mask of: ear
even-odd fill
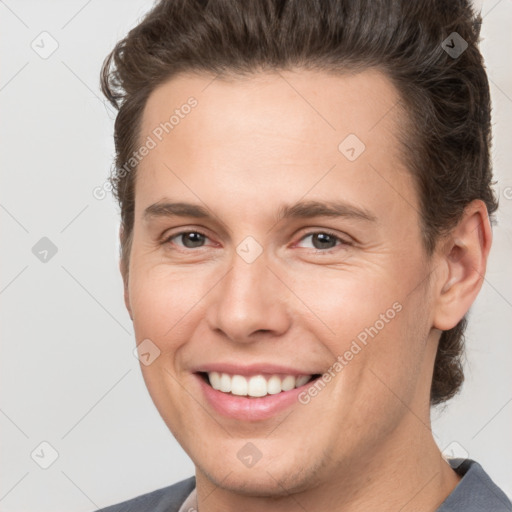
[[[132,321],[133,321],[133,317],[130,303],[129,290],[129,274],[128,269],[124,263],[122,256],[119,262],[119,269],[123,280],[124,296],[124,300],[126,308]],[[122,244],[123,238],[123,228],[121,225],[119,235]]]
[[[436,305],[434,313],[434,327],[444,331],[455,327],[467,312],[479,293],[483,282],[489,253],[492,241],[492,234],[486,206],[482,200],[474,200],[466,207],[462,218],[455,228],[441,240],[437,260],[437,265],[441,265],[442,270],[438,274],[438,281],[436,287]]]
[[[128,284],[128,274],[124,267],[123,261],[121,260],[120,259],[119,265],[120,271],[123,279],[124,291],[124,302],[130,317],[133,322],[133,318],[130,304]]]

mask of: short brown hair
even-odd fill
[[[432,254],[437,240],[460,220],[465,207],[474,199],[484,200],[491,218],[498,205],[492,190],[490,153],[491,131],[489,86],[478,44],[481,19],[466,0],[162,0],[119,42],[105,60],[101,75],[102,91],[118,112],[115,123],[116,159],[110,182],[121,209],[121,260],[123,275],[127,278],[134,218],[136,163],[127,170],[127,163],[137,148],[142,115],[148,97],[155,88],[180,72],[195,71],[235,77],[260,71],[300,68],[331,72],[377,68],[382,70],[398,89],[409,126],[400,137],[407,165],[415,179],[421,206],[422,228],[426,252]],[[466,317],[454,327],[442,333],[434,366],[430,400],[434,406],[452,397],[463,383],[462,359]],[[456,43],[464,50],[459,56],[448,52]]]

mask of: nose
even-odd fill
[[[210,299],[207,315],[207,320],[211,329],[222,334],[234,343],[249,343],[266,338],[272,338],[281,336],[289,329],[291,318],[289,308],[292,302],[288,295],[291,294],[275,271],[270,268],[264,253],[252,263],[247,262],[237,254],[234,255],[231,268],[215,288],[215,293],[208,294]]]

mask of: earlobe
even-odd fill
[[[446,242],[442,244],[440,258],[447,271],[443,273],[441,282],[439,282],[434,319],[434,327],[444,331],[455,327],[468,311],[476,298],[481,288],[485,273],[488,256],[492,240],[491,228],[485,203],[480,200],[475,200],[466,207],[461,220],[446,237]]]

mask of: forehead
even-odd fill
[[[198,105],[191,110],[187,124],[193,124],[196,120],[199,128],[210,128],[209,138],[227,143],[222,134],[223,129],[242,130],[239,134],[243,135],[249,125],[257,126],[256,136],[267,128],[281,127],[282,132],[272,134],[277,140],[279,134],[302,137],[316,143],[323,141],[327,144],[345,134],[358,132],[360,138],[371,137],[376,142],[393,127],[400,110],[396,108],[400,99],[398,92],[387,77],[376,69],[370,69],[357,73],[348,72],[336,74],[297,69],[293,71],[264,72],[242,77],[220,78],[212,75],[187,73],[178,75],[156,88],[149,97],[144,110],[142,122],[142,134],[150,133],[161,124],[169,120],[174,112],[180,116],[172,120],[172,140],[181,142],[178,126],[185,119],[180,111],[193,97]]]
[[[139,164],[136,196],[146,202],[159,200],[166,190],[178,190],[193,199],[194,190],[207,195],[218,189],[223,190],[240,210],[255,207],[255,195],[270,194],[270,183],[274,196],[305,193],[319,182],[324,192],[346,180],[348,193],[358,185],[376,193],[383,180],[392,180],[394,189],[410,186],[408,175],[401,166],[400,148],[397,137],[401,117],[400,98],[397,90],[386,76],[376,69],[356,73],[331,74],[301,70],[254,74],[247,77],[224,79],[204,74],[180,74],[160,86],[150,95],[144,110],[140,134],[141,143],[151,138],[155,145]],[[397,192],[387,191],[391,202]],[[336,173],[327,172],[335,167]],[[240,198],[237,205],[234,196]]]

